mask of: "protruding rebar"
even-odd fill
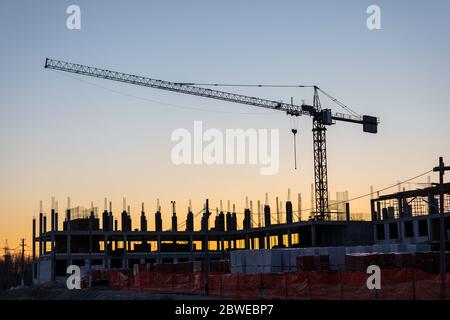
[[[261,226],[261,205],[260,200],[257,201],[258,213],[258,228],[262,227]]]
[[[298,220],[301,221],[302,208],[302,204],[301,193],[298,193]]]
[[[276,208],[277,220],[277,224],[280,224],[280,209],[279,205],[278,196],[276,198]]]

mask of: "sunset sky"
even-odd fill
[[[310,117],[299,117],[298,153],[299,169],[294,171],[291,120],[282,112],[212,100],[47,70],[43,66],[47,57],[176,82],[249,83],[264,84],[316,84],[361,114],[377,115],[381,121],[378,135],[363,133],[361,125],[338,123],[327,130],[329,192],[333,200],[336,192],[348,190],[350,198],[369,192],[371,184],[376,190],[424,172],[436,165],[440,155],[450,164],[450,89],[450,1],[416,1],[221,1],[16,1],[2,0],[0,4],[0,242],[8,240],[11,247],[17,246],[22,236],[31,243],[31,218],[38,213],[40,199],[44,201],[44,209],[48,212],[52,195],[60,202],[60,208],[65,209],[67,196],[71,197],[73,206],[89,206],[91,201],[102,209],[104,196],[112,201],[116,217],[122,208],[122,196],[127,198],[134,218],[133,227],[137,227],[141,201],[145,202],[152,230],[157,197],[162,201],[164,226],[169,226],[170,200],[177,202],[179,220],[185,219],[188,200],[192,199],[195,213],[201,210],[204,199],[209,198],[213,208],[230,199],[242,213],[245,195],[255,202],[268,193],[273,206],[276,195],[284,202],[289,187],[293,194],[302,193],[304,208],[310,208],[310,186],[313,181],[312,122]],[[171,133],[180,127],[192,131],[195,120],[203,121],[204,128],[231,129],[235,128],[280,129],[280,171],[276,176],[261,176],[258,165],[174,165],[169,157],[172,149]],[[312,90],[295,88],[224,88],[229,91],[276,100],[312,103]],[[75,3],[81,7],[81,30],[68,30],[66,7]],[[366,9],[372,3],[381,7],[381,30],[368,30]],[[369,212],[369,202],[367,198],[351,203],[353,212]],[[322,105],[338,112],[345,112],[323,96]]]

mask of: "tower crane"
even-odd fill
[[[363,125],[363,131],[370,133],[377,133],[377,127],[380,120],[376,117],[365,115],[335,113],[327,108],[322,108],[319,96],[319,91],[326,93],[317,86],[312,86],[314,90],[312,105],[304,104],[298,105],[249,96],[206,88],[187,83],[179,83],[166,81],[114,71],[78,64],[47,58],[45,59],[45,68],[121,82],[158,89],[236,103],[276,110],[284,112],[288,115],[293,116],[310,116],[313,121],[314,176],[315,188],[315,220],[322,220],[329,219],[330,215],[328,204],[327,154],[326,151],[326,133],[327,127],[334,124],[338,121],[354,123]]]

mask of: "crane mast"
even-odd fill
[[[314,164],[315,198],[316,215],[315,218],[322,220],[329,218],[330,213],[328,203],[328,190],[327,167],[326,138],[326,127],[323,121],[318,117],[313,117],[313,142]],[[318,111],[322,110],[317,88],[314,88],[313,106]]]
[[[362,124],[364,132],[377,133],[378,118],[370,116],[364,115],[363,116],[339,113],[334,113],[329,109],[322,109],[318,92],[320,90],[316,85],[314,88],[313,105],[304,104],[298,105],[232,93],[200,87],[189,84],[166,81],[119,72],[78,64],[52,59],[46,58],[45,64],[45,68],[121,82],[158,89],[198,96],[219,100],[249,105],[286,112],[290,116],[299,116],[306,115],[312,117],[313,121],[314,172],[315,182],[315,220],[324,220],[330,218],[330,211],[328,205],[328,190],[326,144],[326,126],[331,125],[338,121],[348,122]]]

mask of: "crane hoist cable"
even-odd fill
[[[290,116],[291,124],[291,131],[293,135],[294,153],[294,167],[296,171],[297,169],[297,149],[296,136],[298,132],[298,128],[297,121],[298,121],[297,117]],[[293,107],[293,97],[291,97],[291,104]]]
[[[296,171],[297,169],[297,164],[296,147],[296,139],[297,129],[293,129],[291,130],[293,134],[294,146],[294,167]]]

